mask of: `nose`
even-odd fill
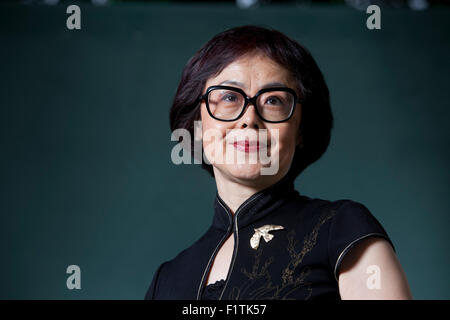
[[[262,121],[258,115],[257,113],[255,104],[253,102],[249,102],[246,107],[244,113],[240,119],[239,119],[237,124],[238,128],[248,128],[259,129],[263,127],[263,125]]]

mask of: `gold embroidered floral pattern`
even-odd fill
[[[295,230],[289,231],[287,235],[287,251],[290,258],[288,264],[282,271],[280,277],[281,281],[273,282],[271,275],[268,269],[275,259],[274,256],[269,257],[263,264],[261,260],[263,247],[259,247],[255,252],[254,261],[251,272],[242,267],[241,271],[248,279],[239,286],[232,289],[229,295],[229,299],[255,299],[259,300],[270,299],[282,300],[291,299],[294,292],[302,288],[305,290],[305,300],[310,298],[312,293],[311,284],[306,280],[311,271],[309,267],[303,267],[301,272],[296,271],[303,261],[304,257],[313,249],[317,242],[317,239],[321,226],[335,215],[335,210],[326,210],[321,216],[311,232],[304,237],[303,241],[303,245],[300,251],[296,250],[297,243]]]

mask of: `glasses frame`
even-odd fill
[[[300,102],[295,91],[293,89],[286,87],[274,87],[266,88],[262,89],[256,93],[254,97],[248,97],[246,93],[240,88],[228,86],[219,85],[215,85],[207,88],[206,93],[198,97],[199,102],[204,101],[206,102],[207,111],[211,117],[219,121],[230,122],[235,121],[242,117],[250,103],[255,107],[255,111],[259,118],[265,122],[272,123],[279,123],[288,121],[292,116],[295,110],[296,104]],[[262,116],[258,110],[256,102],[258,97],[262,94],[271,91],[283,91],[291,93],[294,97],[294,101],[293,106],[290,113],[286,119],[278,121],[267,120]],[[227,120],[220,119],[214,116],[211,111],[209,105],[208,97],[210,92],[217,89],[222,89],[231,90],[241,94],[244,97],[245,101],[244,105],[241,111],[237,117],[233,119]]]

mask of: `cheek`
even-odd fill
[[[275,138],[276,132],[278,133],[278,137],[280,150],[286,151],[295,149],[296,136],[294,126],[284,126],[273,129],[271,129],[271,133]]]
[[[278,136],[279,150],[280,162],[286,161],[290,161],[294,154],[296,145],[296,127],[292,125],[285,125],[277,128],[278,130]],[[272,135],[273,130],[271,130]]]
[[[220,122],[210,117],[207,111],[205,106],[202,106],[201,112],[202,130],[202,136],[204,149],[205,148],[210,145],[215,143],[215,141],[220,142],[224,139],[226,132],[226,127]]]

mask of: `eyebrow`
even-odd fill
[[[260,88],[263,89],[271,87],[287,87],[284,83],[276,82],[269,82],[271,83],[267,83]],[[230,80],[226,80],[218,84],[220,85],[225,84],[229,84],[238,86],[244,88],[245,88],[245,85],[243,83],[236,81]]]

